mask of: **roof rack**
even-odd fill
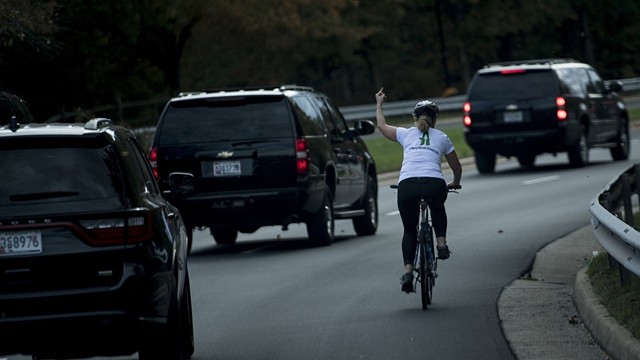
[[[266,91],[277,90],[284,91],[291,90],[310,91],[314,91],[314,88],[308,86],[304,86],[293,84],[285,84],[280,86],[264,86],[242,87],[221,88],[205,89],[201,91],[185,92],[180,92],[179,96],[197,95],[199,94],[219,92],[246,91],[259,91],[261,90]]]
[[[201,92],[203,93],[220,92],[243,91],[247,91],[268,90],[273,90],[277,89],[277,87],[271,86],[254,86],[252,87],[233,87],[221,88],[205,89]]]
[[[314,88],[308,86],[304,86],[293,84],[285,84],[280,87],[281,90],[295,90],[310,91],[314,91]]]
[[[504,66],[523,65],[547,65],[567,63],[574,63],[579,61],[569,58],[550,58],[546,59],[536,59],[526,60],[512,61],[502,62],[490,63],[484,66],[485,68],[494,67]]]

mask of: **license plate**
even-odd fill
[[[508,112],[504,112],[504,120],[506,123],[515,122],[522,122],[523,120],[523,115],[521,111],[506,111]]]
[[[241,165],[240,161],[225,161],[221,162],[213,162],[213,170],[214,176],[232,176],[241,175]]]
[[[0,233],[0,256],[27,254],[42,253],[42,240],[40,231],[30,231],[28,232],[14,232]]]

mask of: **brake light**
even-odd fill
[[[305,139],[296,139],[295,145],[296,155],[296,161],[297,173],[300,175],[307,175],[309,166],[309,162],[308,151],[307,145]]]
[[[524,73],[527,71],[524,69],[508,69],[504,70],[501,70],[500,73],[504,75],[519,74]]]
[[[470,127],[472,123],[472,120],[470,114],[471,109],[471,105],[470,102],[465,102],[463,106],[463,123],[466,127]]]
[[[556,100],[556,105],[557,107],[556,114],[558,121],[563,121],[567,119],[568,115],[568,114],[565,108],[566,103],[566,99],[562,97],[557,97]]]
[[[85,240],[92,245],[100,246],[139,243],[151,239],[152,232],[150,214],[148,210],[144,209],[137,209],[105,218],[80,220],[79,222],[86,235]]]
[[[159,172],[157,166],[158,155],[156,147],[152,147],[150,150],[149,157],[150,164],[152,168],[153,173],[156,178],[159,178]]]

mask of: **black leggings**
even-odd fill
[[[447,198],[448,192],[447,186],[445,180],[438,178],[422,177],[420,178],[410,178],[402,180],[398,185],[398,191],[397,202],[404,229],[402,241],[402,252],[405,265],[414,263],[416,249],[419,218],[419,200],[423,198],[428,200],[431,218],[436,237],[445,237],[447,229],[447,216],[444,204]]]

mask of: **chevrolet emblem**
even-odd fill
[[[229,158],[233,156],[233,152],[227,151],[222,151],[217,154],[217,158]]]

